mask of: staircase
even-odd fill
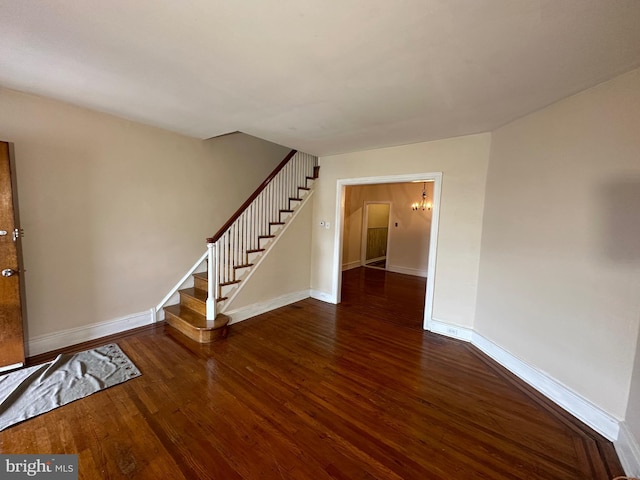
[[[229,317],[223,313],[250,278],[253,270],[257,268],[288,224],[311,194],[314,181],[318,178],[319,169],[316,157],[293,150],[288,155],[215,235],[207,239],[208,254],[204,255],[158,307],[158,310],[176,290],[180,299],[179,305],[163,306],[165,320],[169,326],[199,343],[209,343],[227,336]],[[188,281],[189,274],[193,281],[193,287],[179,288]],[[196,272],[205,261],[207,272]]]

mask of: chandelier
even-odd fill
[[[421,196],[420,202],[414,202],[411,206],[412,210],[416,211],[419,210],[431,210],[432,206],[431,201],[428,201],[426,191],[426,182],[423,183],[423,190]]]

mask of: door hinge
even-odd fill
[[[24,236],[24,230],[21,228],[15,228],[12,233],[13,241],[16,242],[18,238],[20,238]]]

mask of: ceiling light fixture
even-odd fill
[[[421,200],[418,202],[413,203],[411,207],[413,211],[422,210],[427,210],[431,211],[432,205],[431,201],[428,201],[426,191],[426,182],[423,182],[423,190],[421,196]]]

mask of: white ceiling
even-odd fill
[[[204,139],[238,130],[317,155],[416,142],[486,131],[640,65],[640,0],[132,0],[0,0],[0,85],[59,99]]]

